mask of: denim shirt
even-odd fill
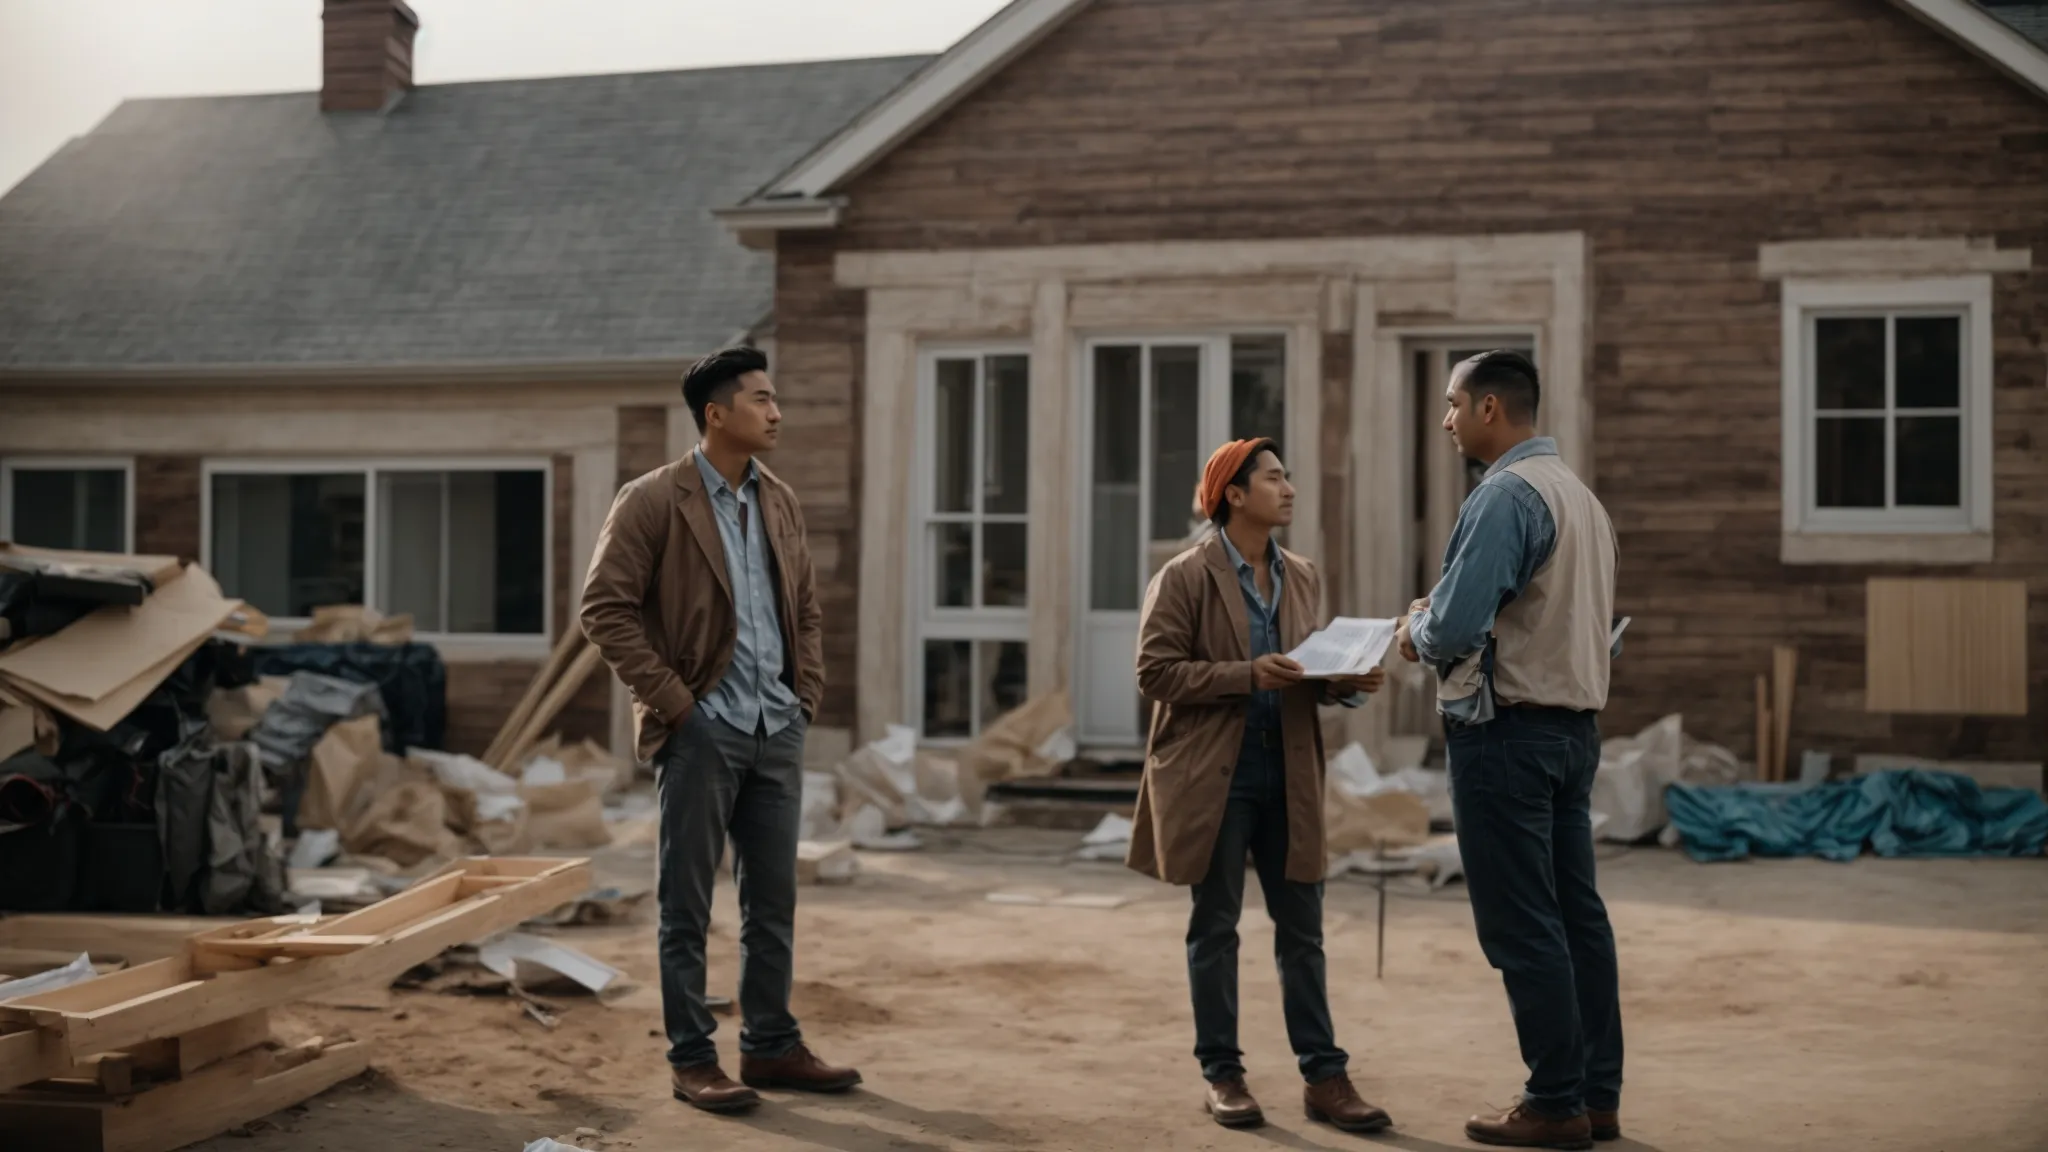
[[[1279,630],[1278,611],[1283,590],[1284,566],[1278,547],[1268,541],[1268,555],[1274,595],[1268,603],[1258,589],[1255,568],[1239,552],[1226,534],[1219,533],[1228,557],[1237,575],[1247,608],[1250,658],[1254,660],[1266,655],[1282,652]],[[1278,690],[1255,690],[1247,706],[1247,732],[1278,731],[1282,728],[1281,694]]]
[[[715,515],[731,585],[737,627],[731,664],[716,688],[699,702],[708,714],[749,735],[762,727],[771,736],[792,722],[800,712],[800,702],[782,679],[785,655],[772,567],[760,509],[760,488],[757,469],[750,461],[738,494],[700,451],[695,456]]]
[[[1419,656],[1442,674],[1460,660],[1490,644],[1490,635],[1498,612],[1519,597],[1556,548],[1556,523],[1546,503],[1529,483],[1506,469],[1519,461],[1541,455],[1558,455],[1555,440],[1536,436],[1512,448],[1489,467],[1484,478],[1463,503],[1445,554],[1441,578],[1430,596],[1430,607],[1410,615],[1410,638]],[[1487,680],[1481,691],[1470,697],[1440,704],[1446,716],[1465,723],[1483,723],[1493,718],[1490,655],[1485,665]],[[1616,638],[1610,654],[1619,657],[1622,642]]]

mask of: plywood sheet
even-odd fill
[[[2025,716],[2027,712],[2027,588],[2023,580],[1878,579],[1868,581],[1866,635],[1866,710],[1873,712]]]

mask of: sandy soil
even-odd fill
[[[1331,884],[1326,928],[1334,1012],[1361,1091],[1393,1112],[1397,1130],[1376,1140],[1346,1136],[1302,1118],[1270,960],[1271,922],[1249,909],[1243,927],[1242,1031],[1253,1083],[1273,1122],[1256,1132],[1226,1133],[1201,1114],[1181,951],[1186,895],[1103,864],[1062,864],[1077,835],[1011,830],[940,837],[923,853],[863,856],[866,872],[854,885],[805,890],[796,1005],[815,1048],[865,1071],[866,1089],[838,1099],[775,1095],[751,1118],[711,1118],[671,1101],[665,1081],[652,925],[565,931],[567,940],[627,970],[635,984],[601,1004],[559,996],[560,1026],[550,1033],[509,1000],[428,991],[355,994],[293,1009],[286,1030],[378,1040],[375,1073],[238,1134],[198,1145],[207,1152],[361,1152],[368,1149],[514,1150],[543,1135],[598,1149],[1172,1149],[1467,1148],[1460,1125],[1471,1112],[1512,1101],[1522,1075],[1503,993],[1475,944],[1462,888],[1388,896],[1385,979],[1373,978],[1376,892],[1363,880]],[[2040,1152],[2048,1137],[2048,861],[1797,861],[1699,867],[1670,851],[1614,851],[1601,873],[1620,939],[1629,1064],[1620,1150],[1853,1149],[1871,1152]],[[1120,893],[1132,902],[1114,910],[998,905],[985,899],[993,891]],[[714,931],[713,987],[730,990],[736,975],[735,911],[725,889]],[[645,884],[652,862],[645,847],[612,851],[602,866]],[[727,1017],[718,1036],[732,1071],[737,1033]]]

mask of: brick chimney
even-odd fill
[[[323,0],[323,80],[320,104],[322,111],[383,111],[413,86],[412,51],[420,20],[403,0]]]

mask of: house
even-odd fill
[[[1426,589],[1471,475],[1435,429],[1445,372],[1466,351],[1517,344],[1544,369],[1544,429],[1608,504],[1622,541],[1621,609],[1634,618],[1606,727],[1623,732],[1678,709],[1692,732],[1749,751],[1755,677],[1786,642],[1803,652],[1794,738],[1811,748],[2038,759],[2048,707],[2048,284],[2032,270],[2048,251],[2048,7],[1958,0],[1367,0],[1016,0],[939,58],[409,88],[410,12],[395,0],[328,0],[326,110],[308,95],[130,103],[0,201],[0,462],[8,514],[92,544],[127,531],[138,547],[197,556],[279,618],[339,597],[418,613],[447,654],[460,743],[481,744],[563,622],[614,487],[693,442],[674,384],[682,363],[743,332],[770,342],[787,422],[774,466],[803,496],[824,600],[831,691],[819,724],[865,738],[908,721],[930,742],[965,740],[1023,697],[1067,689],[1084,747],[1127,750],[1143,738],[1131,661],[1143,584],[1188,534],[1189,493],[1207,449],[1229,435],[1274,434],[1300,484],[1291,544],[1322,562],[1331,612],[1390,615]],[[2009,577],[2028,582],[2025,715],[1895,715],[1865,711],[1864,581],[1886,574]],[[1368,742],[1428,727],[1427,702],[1408,689],[1344,718]],[[573,722],[619,733],[617,689],[591,689]]]
[[[1207,449],[1233,435],[1276,434],[1299,481],[1292,545],[1322,561],[1332,611],[1389,616],[1427,589],[1470,476],[1437,430],[1446,366],[1470,351],[1515,344],[1532,350],[1545,375],[1543,426],[1610,508],[1622,546],[1620,609],[1634,618],[1605,726],[1623,732],[1682,710],[1689,730],[1746,752],[1754,746],[1754,682],[1781,643],[1803,652],[1793,732],[1802,748],[2037,759],[2048,744],[2048,275],[2048,7],[1945,0],[1442,0],[1018,0],[721,218],[742,241],[775,252],[778,372],[797,387],[783,466],[840,543],[828,641],[838,709],[864,735],[906,719],[932,738],[967,736],[1020,694],[1070,689],[1082,745],[1127,749],[1143,739],[1131,659],[1144,584],[1187,534],[1188,497]],[[1865,580],[1877,575],[2010,577],[2027,581],[2025,715],[1952,717],[1865,711]],[[1426,730],[1427,710],[1415,693],[1354,715],[1360,737]]]
[[[399,0],[328,0],[322,93],[128,101],[0,199],[0,537],[55,546],[141,550],[194,558],[287,630],[316,605],[363,601],[385,612],[407,612],[448,663],[450,746],[480,753],[572,615],[590,551],[618,484],[679,455],[696,437],[678,391],[681,369],[697,357],[760,328],[772,307],[772,258],[735,244],[708,212],[744,196],[913,72],[919,58],[412,87],[413,13]],[[608,739],[630,718],[595,677],[562,718],[567,734]]]

